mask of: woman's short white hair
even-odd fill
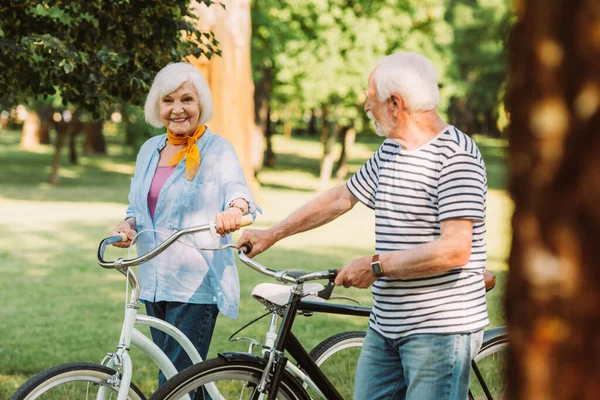
[[[375,67],[374,80],[380,101],[386,100],[393,94],[398,94],[402,99],[406,108],[410,112],[426,111],[435,109],[439,102],[438,76],[434,66],[424,57],[416,53],[403,52],[389,55],[381,59]]]
[[[144,109],[146,121],[153,126],[159,128],[164,126],[160,116],[159,102],[162,98],[178,89],[182,84],[187,83],[191,84],[196,90],[199,98],[200,106],[200,112],[199,125],[205,124],[213,117],[213,104],[211,92],[207,82],[201,72],[191,64],[183,62],[169,64],[159,71],[155,77],[145,102]]]

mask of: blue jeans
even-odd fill
[[[147,315],[158,318],[167,322],[179,329],[187,336],[198,351],[203,360],[206,358],[213,333],[218,313],[218,309],[216,304],[195,304],[175,302],[155,302],[144,301]],[[192,365],[192,362],[183,349],[175,339],[158,330],[151,328],[151,333],[153,341],[167,356],[173,363],[178,372],[186,368]],[[164,374],[159,370],[158,378],[160,387],[167,381]]]
[[[417,334],[397,339],[388,339],[369,327],[362,349],[357,368],[354,399],[359,400],[392,399],[425,400],[465,400],[468,394],[471,360],[481,347],[483,330],[475,333],[442,335],[438,334]]]

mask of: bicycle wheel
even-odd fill
[[[350,331],[336,334],[326,339],[319,344],[310,352],[310,356],[316,363],[338,391],[342,395],[344,399],[352,399],[354,394],[354,382],[358,360],[366,333],[361,331]]]
[[[116,399],[119,390],[106,382],[117,372],[107,367],[99,364],[78,362],[59,365],[46,370],[39,373],[26,382],[11,396],[9,400],[28,400],[39,399],[44,400],[95,399],[100,387],[108,388],[108,398]],[[129,393],[129,400],[144,400],[145,396],[132,382]]]
[[[508,337],[504,328],[497,328],[486,333],[490,337],[486,340],[484,335],[484,342],[481,349],[474,360],[471,376],[469,399],[474,400],[501,400],[505,398],[507,384],[506,379],[507,353],[508,345]]]
[[[222,399],[258,399],[260,394],[256,389],[261,379],[265,365],[257,357],[244,354],[225,354],[218,357],[192,366],[179,373],[170,379],[151,396],[150,400],[176,400],[186,393],[201,392],[202,387],[210,383],[214,383],[219,391]],[[277,399],[290,400],[309,400],[307,394],[297,381],[284,371],[281,378]]]

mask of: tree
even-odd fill
[[[317,111],[322,121],[323,160],[321,164],[321,189],[327,188],[333,167],[330,135],[337,136],[351,128],[357,131],[371,130],[370,124],[365,121],[362,107],[368,74],[379,58],[397,51],[416,51],[428,57],[436,67],[443,81],[449,79],[448,68],[451,63],[448,48],[452,40],[452,31],[444,18],[445,6],[438,1],[395,0],[364,2],[348,0],[309,0],[298,3],[291,3],[285,8],[269,11],[269,15],[284,15],[283,22],[291,28],[276,27],[268,33],[290,32],[295,25],[309,24],[311,35],[288,35],[283,46],[274,46],[271,64],[275,66],[270,107],[272,114],[288,119],[295,115],[304,115],[310,111]],[[442,89],[445,99],[454,86],[446,84]],[[295,16],[305,19],[296,21]]]
[[[189,6],[189,0],[160,1],[129,0],[74,2],[55,0],[10,0],[0,4],[0,68],[2,75],[0,82],[0,103],[16,104],[40,96],[60,95],[63,105],[73,105],[80,113],[89,112],[97,119],[107,114],[115,102],[124,101],[134,104],[141,104],[156,72],[170,62],[179,61],[188,55],[209,57],[218,52],[217,42],[211,32],[199,32],[194,26],[195,16]],[[57,146],[57,159],[60,159],[60,146]],[[202,0],[210,6],[212,1]]]
[[[598,272],[600,225],[600,187],[597,183],[600,177],[600,136],[597,131],[600,121],[600,43],[597,32],[599,22],[598,3],[591,1],[574,2],[564,1],[520,0],[518,4],[519,15],[510,40],[507,110],[510,114],[510,190],[515,203],[513,222],[514,233],[510,261],[510,271],[505,298],[511,344],[509,369],[509,399],[600,399],[600,325],[600,276]]]
[[[453,60],[449,71],[453,77],[454,92],[449,105],[448,113],[452,123],[457,125],[460,129],[468,133],[476,132],[496,136],[500,134],[498,122],[503,96],[506,71],[506,41],[514,18],[512,9],[506,0],[449,0],[446,14],[446,18],[453,30],[452,52]]]
[[[191,60],[204,74],[211,89],[214,105],[214,116],[208,124],[215,132],[228,139],[233,146],[244,170],[246,180],[255,197],[259,198],[259,189],[252,166],[256,163],[252,158],[254,146],[261,145],[254,121],[253,86],[250,59],[250,38],[251,34],[250,11],[250,0],[230,0],[226,9],[218,7],[208,8],[202,4],[195,8],[198,21],[198,28],[205,30],[210,30],[219,39],[222,56],[209,61],[195,58]]]

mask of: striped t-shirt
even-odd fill
[[[377,151],[358,172],[347,181],[347,187],[362,203],[375,210],[376,252],[382,253],[409,249],[440,238],[440,221],[448,219],[473,219],[472,249],[469,263],[438,275],[411,279],[392,279],[381,277],[372,286],[374,302],[369,326],[386,337],[393,339],[413,334],[430,333],[442,334],[474,332],[484,328],[488,323],[483,272],[486,262],[485,221],[487,182],[484,161],[474,141],[451,125],[434,137],[430,142],[415,150],[405,152],[396,141],[386,139]]]

